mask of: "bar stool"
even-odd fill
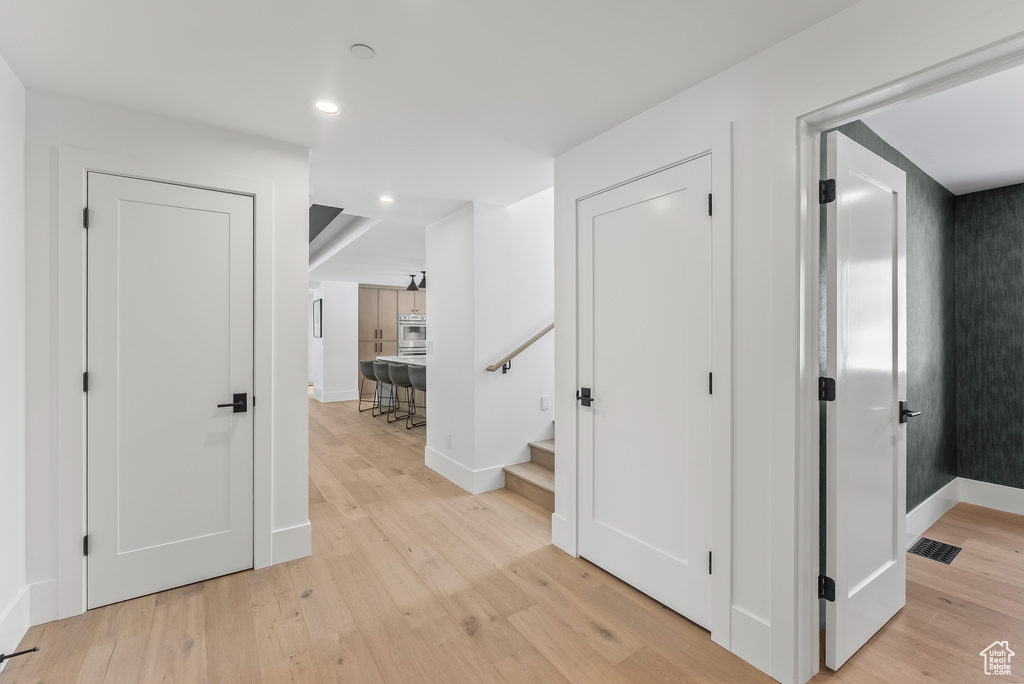
[[[389,364],[389,371],[390,377],[395,393],[395,409],[393,413],[395,421],[404,419],[408,420],[411,403],[411,399],[410,395],[413,389],[409,376],[409,366],[406,364]],[[401,396],[399,392],[399,388],[405,388],[406,406],[405,416],[400,414],[401,402]],[[388,415],[388,422],[392,422],[392,416]]]
[[[359,390],[359,398],[358,409],[360,413],[366,410],[373,410],[377,405],[377,381],[374,372],[372,360],[360,360],[359,363],[361,375]],[[363,399],[363,391],[364,383],[368,380],[374,383],[374,397],[370,400],[371,406],[366,409],[361,406],[366,400]]]
[[[416,403],[416,393],[420,392],[425,402],[426,382],[426,367],[419,365],[410,365],[408,368],[408,373],[412,388],[406,427],[409,429],[426,425],[426,418],[424,417],[417,422],[416,416],[418,408],[426,408],[425,403],[421,405]]]
[[[390,377],[389,364],[386,362],[374,361],[372,362],[374,374],[377,382],[376,403],[376,413],[371,414],[377,416],[385,414],[389,414],[395,410],[395,397],[396,393]],[[389,388],[389,396],[385,398],[384,393],[385,388]],[[384,411],[385,401],[386,400],[388,408]]]

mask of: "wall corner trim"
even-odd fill
[[[30,625],[34,626],[58,619],[59,615],[57,597],[57,579],[51,579],[29,584],[30,606]]]
[[[908,548],[930,527],[949,510],[960,501],[960,478],[954,478],[948,483],[907,514],[906,527],[906,547]]]
[[[14,651],[28,630],[30,621],[30,594],[28,585],[24,585],[7,606],[3,606],[0,615],[0,652],[9,653]]]
[[[1024,490],[1012,487],[958,477],[954,479],[907,514],[907,530],[906,543],[907,549],[950,509],[958,503],[967,503],[1017,515],[1024,515]]]
[[[425,446],[425,465],[471,494],[478,494],[504,487],[504,471],[501,465],[474,471],[432,448]]]
[[[311,545],[311,523],[307,521],[306,523],[288,528],[276,530],[272,533],[272,565],[310,556],[312,552]]]

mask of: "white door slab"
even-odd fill
[[[595,400],[590,407],[579,405],[579,554],[704,627],[710,628],[711,442],[712,407],[709,384],[712,367],[712,238],[709,196],[711,189],[711,155],[706,155],[585,199],[578,204],[579,272],[579,376],[581,385],[591,389]]]
[[[90,608],[253,567],[253,202],[252,197],[91,172],[88,179],[90,225],[88,229],[87,436],[88,496],[88,604]],[[233,402],[235,393],[245,393],[249,411],[241,413],[217,405]]]
[[[899,416],[900,400],[906,398],[906,253],[905,249],[906,181],[904,172],[835,131],[827,135],[828,177],[836,180],[837,200],[827,205],[828,255],[828,373],[836,382],[836,400],[827,404],[826,547],[826,573],[835,583],[835,602],[826,602],[826,666],[836,670],[904,606],[906,586],[905,536],[906,514],[906,433]]]

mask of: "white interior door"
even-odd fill
[[[710,628],[711,432],[710,373],[712,369],[712,240],[709,196],[711,189],[711,155],[706,155],[580,201],[578,208],[579,267],[579,379],[596,399],[590,407],[579,405],[579,554],[704,627]]]
[[[827,404],[826,574],[835,581],[835,602],[826,602],[826,665],[836,670],[905,604],[906,449],[905,426],[900,423],[900,400],[906,398],[905,173],[836,131],[827,136],[828,177],[836,180],[837,199],[827,207],[828,287],[828,373],[836,382],[836,400]]]
[[[253,549],[253,430],[251,401],[253,380],[253,202],[252,197],[90,172],[88,179],[88,395],[88,604],[90,608],[252,567]],[[245,393],[247,412],[217,405],[234,402],[234,394]]]

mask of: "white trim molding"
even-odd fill
[[[314,390],[313,395],[315,399],[324,403],[346,401],[354,401],[359,399],[359,392],[355,390],[329,391],[325,391],[321,388],[314,385]]]
[[[504,488],[504,466],[496,466],[475,471],[435,450],[429,447],[425,447],[425,465],[471,494],[477,494],[493,490]]]
[[[733,125],[728,120],[703,127],[684,128],[669,137],[635,149],[625,157],[613,141],[597,138],[590,142],[589,163],[556,159],[555,178],[555,267],[556,271],[555,322],[559,333],[555,340],[556,354],[555,410],[558,416],[555,431],[560,454],[555,463],[555,511],[552,516],[552,543],[573,556],[578,555],[578,406],[573,398],[579,385],[578,358],[578,314],[579,271],[578,202],[583,199],[708,153],[712,160],[712,192],[714,200],[712,222],[714,264],[712,274],[713,314],[712,318],[714,391],[712,401],[711,542],[715,569],[711,582],[711,639],[726,649],[732,649],[734,635],[731,626],[733,611],[733,546],[734,386],[733,294],[734,274],[733,175]]]
[[[948,483],[911,511],[906,514],[906,543],[907,549],[930,527],[943,515],[955,505],[960,502],[960,478],[955,478]]]
[[[958,477],[952,480],[907,514],[907,523],[906,546],[910,547],[934,524],[948,511],[959,503],[966,503],[1017,515],[1024,515],[1024,489]]]
[[[24,585],[8,605],[0,613],[0,653],[10,653],[16,650],[18,645],[28,630],[30,622],[30,594],[28,585]],[[1,671],[4,664],[0,664]]]
[[[86,365],[85,326],[85,232],[82,228],[82,211],[87,199],[87,175],[90,170],[254,196],[255,203],[254,298],[254,396],[264,400],[253,407],[254,441],[253,559],[255,569],[272,565],[272,423],[274,407],[272,387],[272,344],[273,326],[272,297],[274,210],[274,184],[268,180],[215,172],[208,169],[62,147],[57,150],[56,232],[57,238],[57,422],[56,426],[58,485],[56,619],[82,614],[86,609],[86,560],[82,553],[82,538],[87,532],[85,460],[85,400],[81,378]]]
[[[282,563],[311,555],[311,523],[306,523],[288,528],[276,530],[272,533],[272,565]]]

